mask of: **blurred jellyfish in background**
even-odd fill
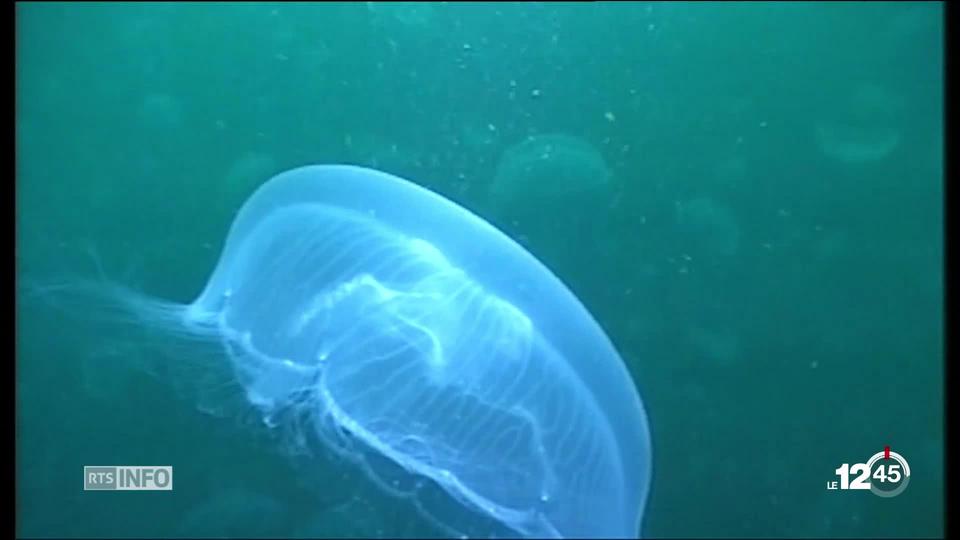
[[[308,539],[337,537],[342,538],[384,538],[388,536],[387,527],[384,523],[384,516],[375,505],[367,499],[359,497],[353,497],[346,501],[320,509],[296,527],[293,537]]]
[[[435,5],[430,2],[366,2],[367,7],[377,25],[390,29],[407,28],[405,29],[421,30],[428,26],[435,15]]]
[[[459,135],[456,139],[456,143],[463,146],[465,150],[485,155],[489,150],[493,146],[498,143],[498,129],[492,124],[484,124],[478,121],[467,121],[462,124]]]
[[[731,328],[694,325],[687,329],[687,338],[692,345],[695,352],[707,362],[721,366],[727,366],[735,362],[740,350],[739,338]]]
[[[144,96],[137,112],[137,116],[143,127],[154,132],[163,133],[172,132],[182,127],[184,115],[182,104],[175,97],[162,93],[151,93]]]
[[[549,266],[557,270],[561,278],[575,282],[580,271],[597,273],[597,261],[607,231],[609,207],[613,200],[613,174],[599,151],[582,138],[564,134],[545,134],[529,137],[508,148],[501,157],[487,196],[491,216],[497,224]]]
[[[239,538],[272,537],[282,537],[290,534],[289,519],[279,501],[265,495],[243,489],[232,489],[214,493],[209,499],[187,511],[183,520],[177,527],[177,535],[190,537]]]
[[[530,202],[543,202],[547,198],[567,198],[579,195],[588,195],[608,191],[612,175],[602,155],[591,145],[581,138],[563,134],[548,134],[529,137],[506,150],[502,157],[491,188],[491,196],[497,204],[512,207],[522,206]]]
[[[855,500],[836,497],[836,493],[826,492],[817,497],[810,510],[804,513],[804,519],[795,522],[787,526],[788,532],[785,536],[806,537],[834,537],[857,536],[856,531],[861,530],[865,511],[863,498]]]
[[[733,154],[724,157],[718,161],[713,170],[711,180],[713,184],[724,190],[736,189],[747,183],[749,171],[747,161],[743,155]]]
[[[676,203],[675,210],[676,220],[684,240],[684,245],[691,256],[697,256],[714,258],[734,256],[739,250],[741,231],[735,216],[730,208],[709,198],[700,197],[690,200]]]
[[[878,161],[890,155],[901,143],[901,134],[899,128],[899,118],[902,107],[901,99],[886,88],[872,83],[861,83],[848,91],[835,106],[828,117],[817,123],[815,131],[818,146],[822,153],[832,159],[848,164],[860,164]]]

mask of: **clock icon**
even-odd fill
[[[891,451],[888,445],[884,450],[873,455],[866,464],[867,469],[870,475],[870,491],[881,497],[889,498],[897,496],[907,487],[910,477],[910,468],[908,463],[900,454]]]

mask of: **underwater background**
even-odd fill
[[[606,331],[633,374],[651,421],[654,478],[641,534],[652,537],[890,537],[943,535],[943,6],[938,3],[354,3],[309,4],[19,3],[16,7],[17,278],[105,275],[150,294],[187,303],[199,293],[216,261],[232,217],[256,187],[278,172],[309,163],[354,163],[387,171],[439,192],[496,224],[547,264],[573,290]],[[27,537],[255,536],[409,536],[422,533],[411,505],[381,495],[350,467],[290,461],[242,424],[205,416],[137,367],[151,351],[95,317],[77,323],[33,296],[18,294],[16,380],[16,534]],[[866,492],[825,490],[841,463],[861,463],[888,445],[910,462],[913,477],[904,493],[888,500]],[[173,465],[173,492],[84,492],[83,465]]]

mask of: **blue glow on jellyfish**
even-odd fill
[[[244,405],[275,429],[292,433],[291,444],[309,444],[311,437],[356,464],[383,488],[410,499],[421,512],[451,535],[557,537],[637,537],[651,477],[651,447],[645,411],[629,373],[606,335],[578,300],[544,265],[490,224],[447,199],[395,176],[355,166],[323,166],[297,168],[272,178],[247,201],[233,223],[218,264],[198,299],[186,305],[160,301],[117,287],[115,296],[149,325],[222,348],[219,362],[244,395]]]

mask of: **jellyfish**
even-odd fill
[[[142,326],[219,354],[191,356],[189,346],[167,360],[167,374],[199,387],[197,394],[224,413],[239,405],[299,455],[309,455],[317,445],[363,474],[374,489],[396,496],[443,534],[454,536],[595,537],[638,537],[651,477],[651,443],[646,414],[637,387],[609,338],[577,298],[539,260],[485,220],[423,187],[383,172],[347,165],[314,165],[283,172],[259,187],[236,215],[215,268],[198,297],[188,304],[163,300],[115,283],[97,282],[97,291]],[[228,403],[223,389],[234,388],[236,398]],[[217,373],[221,381],[200,374]]]
[[[679,229],[687,240],[687,248],[696,254],[708,257],[726,257],[734,255],[738,252],[741,231],[735,216],[729,207],[710,198],[699,197],[687,201],[679,202],[675,205],[675,216]]]
[[[526,246],[535,250],[543,260],[569,278],[575,274],[578,264],[588,259],[594,272],[600,255],[596,248],[607,232],[605,218],[613,198],[612,174],[603,157],[591,144],[581,138],[565,134],[544,134],[528,138],[507,149],[502,155],[488,193],[489,212],[505,231],[517,237]]]
[[[507,149],[502,157],[490,189],[490,194],[495,203],[502,205],[528,205],[548,197],[559,197],[568,199],[608,189],[612,175],[601,154],[584,139],[564,134],[547,134],[530,137]]]
[[[245,537],[249,538],[279,536],[287,535],[285,510],[280,502],[262,493],[252,492],[242,488],[233,488],[215,494],[208,499],[191,508],[176,527],[177,536],[192,537]]]
[[[356,498],[324,508],[312,515],[295,529],[293,537],[309,539],[339,537],[384,538],[387,533],[387,529],[383,526],[384,518],[377,508],[364,499]],[[401,536],[393,531],[391,537]]]
[[[147,129],[158,131],[168,131],[177,129],[183,125],[183,107],[177,99],[167,94],[157,93],[150,93],[144,97],[137,111],[138,118]]]
[[[730,365],[736,358],[740,349],[739,339],[732,329],[726,328],[716,328],[699,325],[693,325],[687,329],[687,338],[697,352],[708,360],[726,366]]]
[[[386,2],[375,1],[366,3],[368,9],[377,23],[391,29],[398,28],[409,28],[420,31],[428,27],[435,15],[435,7],[429,2]]]
[[[832,116],[817,123],[815,130],[816,140],[821,152],[832,159],[848,164],[862,164],[878,161],[886,157],[898,147],[901,141],[898,116],[902,106],[900,98],[885,88],[871,83],[863,83],[854,87],[844,99],[840,101],[837,113]]]

